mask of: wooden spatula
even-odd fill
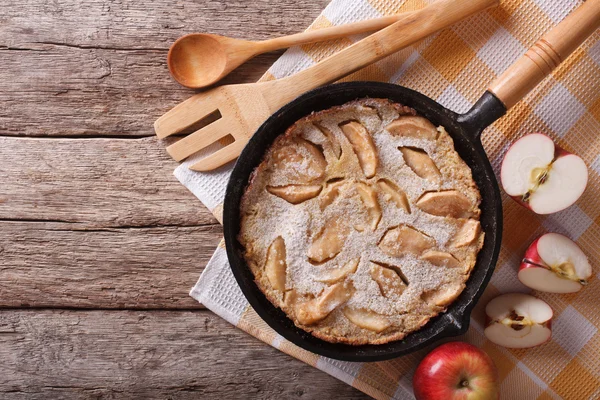
[[[190,169],[198,171],[210,171],[236,158],[257,128],[274,112],[288,102],[307,91],[332,82],[356,71],[430,35],[473,14],[498,4],[499,0],[440,0],[418,11],[407,14],[392,25],[356,43],[315,65],[292,76],[278,80],[258,83],[222,86],[196,95],[178,105],[157,120],[154,125],[157,136],[163,138],[183,131],[197,125],[208,116],[214,115],[218,111],[221,117],[167,147],[167,151],[176,161],[181,161],[211,144],[229,135],[233,136],[234,142],[193,164]]]

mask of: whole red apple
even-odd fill
[[[470,344],[462,342],[452,342],[441,345],[432,351],[421,361],[414,374],[413,383],[414,394],[417,400],[487,400],[499,398],[499,378],[494,362],[484,351]]]

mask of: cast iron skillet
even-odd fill
[[[442,338],[462,334],[468,329],[470,313],[492,275],[500,248],[502,228],[502,205],[498,185],[493,171],[478,137],[483,129],[506,112],[503,104],[490,93],[486,93],[467,114],[459,115],[443,107],[429,98],[417,92],[397,85],[374,82],[351,82],[326,86],[304,94],[279,110],[263,123],[241,153],[230,177],[224,204],[224,229],[228,258],[234,274],[242,290],[252,307],[271,327],[288,340],[309,351],[332,358],[349,361],[379,361],[399,356],[416,350]],[[357,99],[366,97],[385,98],[411,107],[434,124],[444,126],[454,140],[456,150],[471,169],[482,196],[481,209],[481,223],[485,236],[484,246],[478,255],[477,262],[465,289],[456,301],[451,304],[447,311],[434,318],[420,330],[410,334],[405,339],[385,344],[356,346],[330,343],[317,338],[299,328],[278,308],[267,299],[254,282],[254,277],[242,256],[243,249],[237,239],[240,227],[239,205],[250,175],[262,160],[265,151],[272,143],[276,137],[301,118],[313,112],[324,110]]]
[[[501,244],[502,222],[502,205],[497,181],[480,141],[482,131],[500,117],[534,87],[600,26],[600,0],[588,0],[556,27],[550,31],[522,57],[497,79],[469,111],[461,115],[445,108],[433,100],[415,91],[397,85],[373,82],[355,82],[330,85],[307,93],[280,109],[262,124],[243,150],[232,172],[224,201],[224,232],[228,257],[234,276],[252,307],[274,330],[293,343],[307,350],[331,358],[350,361],[380,361],[407,354],[443,338],[464,333],[468,328],[471,310],[483,292],[493,273]],[[240,227],[239,205],[250,175],[262,160],[264,153],[278,135],[299,119],[311,113],[364,97],[385,98],[411,107],[435,124],[444,126],[453,139],[457,152],[469,166],[482,196],[480,222],[485,235],[484,244],[464,291],[449,307],[447,311],[432,319],[421,329],[408,335],[405,339],[385,344],[356,346],[330,343],[316,338],[295,326],[282,311],[271,304],[255,284],[253,275],[242,256],[242,247],[237,239]]]

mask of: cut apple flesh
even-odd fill
[[[490,301],[486,307],[486,313],[491,320],[501,320],[514,313],[525,317],[536,323],[541,324],[547,322],[552,318],[553,314],[552,310],[548,304],[541,300],[533,296],[521,293],[509,293],[498,296]]]
[[[401,277],[398,272],[390,267],[385,266],[372,262],[371,261],[370,273],[371,277],[378,285],[381,292],[384,297],[401,296],[407,287],[407,281]]]
[[[427,192],[420,197],[416,204],[418,208],[427,213],[438,216],[457,218],[466,218],[471,216],[471,203],[469,199],[457,190],[444,190],[446,191],[434,192]]]
[[[439,289],[428,291],[422,292],[421,299],[426,303],[440,307],[443,307],[451,303],[459,296],[463,289],[464,289],[465,285],[461,283],[454,283],[456,284],[446,285]]]
[[[429,140],[436,140],[438,133],[434,125],[428,120],[422,117],[416,116],[402,116],[395,120],[385,128],[389,133],[395,136],[400,136],[417,138]]]
[[[324,126],[320,125],[315,125],[323,134],[326,137],[330,144],[333,153],[336,158],[339,159],[341,155],[342,150],[338,140],[337,140],[335,136],[329,129]]]
[[[341,180],[336,182],[328,183],[324,192],[322,196],[320,196],[320,206],[321,212],[327,207],[333,203],[338,197],[340,193],[340,188],[344,185],[345,181]]]
[[[542,261],[552,269],[560,269],[568,276],[578,280],[584,280],[589,278],[592,274],[592,269],[585,254],[575,242],[563,235],[556,233],[549,233],[540,237],[537,243],[537,251]]]
[[[370,219],[370,224],[371,230],[375,230],[381,218],[382,214],[377,198],[377,192],[368,185],[364,183],[360,182],[356,186],[358,192],[364,205],[367,209]]]
[[[350,274],[356,272],[359,263],[359,259],[353,259],[348,262],[341,267],[336,268],[330,271],[325,272],[319,275],[315,280],[319,282],[327,283],[331,284],[339,281],[343,279]]]
[[[296,183],[309,183],[322,177],[325,173],[327,163],[319,148],[312,143],[300,138],[296,138],[287,145],[280,148],[273,154],[274,165],[281,171],[284,176],[288,176]]]
[[[368,310],[349,308],[346,306],[342,311],[349,321],[361,328],[373,331],[379,333],[391,326],[391,322],[386,318],[374,312]]]
[[[366,117],[377,119],[379,121],[381,121],[381,117],[377,108],[373,106],[369,105],[358,105],[357,108],[357,112],[362,115]]]
[[[281,198],[292,204],[298,204],[315,197],[321,192],[322,187],[319,185],[288,185],[280,187],[267,186],[267,191],[272,194]]]
[[[382,251],[392,256],[399,257],[407,253],[417,255],[421,255],[424,251],[432,248],[435,244],[435,240],[413,228],[405,225],[403,225],[389,229],[382,238],[379,245]]]
[[[298,320],[301,324],[310,325],[315,323],[325,318],[335,309],[350,299],[354,291],[353,287],[340,282],[327,288],[319,297],[313,299],[300,304],[296,308],[296,315]]]
[[[531,209],[540,214],[547,214],[559,211],[573,204],[581,195],[586,188],[588,175],[586,165],[580,157],[571,154],[560,158],[554,162],[549,170],[542,175],[544,179],[536,189],[530,193],[528,201]]]
[[[552,309],[545,302],[530,295],[519,293],[510,293],[496,297],[487,304],[486,313],[488,321],[484,333],[489,340],[501,346],[512,348],[526,348],[535,346],[543,343],[549,339],[551,335],[550,325],[553,314]]]
[[[586,256],[576,243],[565,236],[555,233],[549,233],[542,236],[532,243],[526,252],[518,274],[519,278],[523,284],[534,289],[554,293],[570,293],[579,291],[592,274],[592,269]]]
[[[408,167],[418,176],[432,182],[437,182],[441,179],[441,174],[434,162],[424,150],[416,148],[406,147],[401,147],[399,148]]]
[[[481,226],[479,220],[468,219],[462,226],[456,234],[453,239],[452,244],[457,248],[466,246],[472,244],[476,240],[479,235],[481,231]]]
[[[308,256],[311,261],[319,263],[323,262],[336,256],[341,251],[348,233],[347,227],[337,219],[333,219],[328,221],[320,232],[315,237],[312,244],[308,250]]]
[[[265,266],[265,273],[271,285],[275,290],[284,291],[286,282],[286,270],[287,266],[286,261],[286,252],[285,243],[282,237],[278,236],[272,243],[267,250],[267,258]]]
[[[356,121],[351,121],[341,125],[340,128],[352,146],[354,151],[358,158],[359,163],[366,177],[369,178],[374,177],[378,163],[376,148],[369,133],[363,125]]]
[[[406,194],[390,181],[386,179],[382,179],[377,182],[379,188],[383,194],[384,199],[387,201],[393,201],[398,208],[404,209],[407,213],[411,214],[410,206]]]
[[[283,295],[283,299],[284,305],[289,307],[294,305],[296,302],[298,298],[298,294],[295,289],[293,289],[286,291]]]
[[[501,323],[494,323],[486,327],[484,331],[485,336],[492,342],[501,346],[509,348],[528,348],[537,346],[549,340],[551,336],[551,330],[544,326],[540,325],[528,325],[519,330]]]
[[[460,264],[458,260],[451,254],[446,252],[442,252],[434,250],[431,250],[424,253],[421,257],[424,260],[429,262],[434,265],[439,266],[443,266],[447,267],[452,268],[458,267]]]
[[[553,162],[555,151],[555,147],[554,143],[548,136],[540,134],[532,134],[524,136],[513,144],[507,152],[503,161],[501,173],[501,178],[504,189],[510,196],[520,196],[528,192],[534,187],[537,182],[533,180],[534,176],[533,171],[546,169]]]
[[[554,143],[548,136],[541,134],[529,134],[515,142],[508,151],[503,161],[501,171],[501,181],[506,193],[525,203],[535,212],[539,214],[547,214],[559,211],[571,205],[581,196],[587,184],[588,176],[587,167],[581,158],[555,147]]]
[[[544,266],[527,263],[522,263],[518,275],[518,279],[525,285],[535,290],[553,293],[572,293],[580,291],[582,287],[582,282],[564,278]]]
[[[574,267],[572,263],[567,262],[562,264],[556,265],[539,265],[543,268],[546,269],[555,274],[559,277],[563,279],[571,280],[579,283],[583,285],[587,284],[586,280],[581,278],[577,275]],[[531,264],[537,266],[537,264]]]

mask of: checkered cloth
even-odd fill
[[[552,231],[566,234],[578,243],[588,255],[596,276],[600,263],[600,158],[600,33],[596,33],[555,72],[504,117],[483,133],[482,140],[496,172],[508,145],[524,134],[539,131],[549,134],[561,146],[583,157],[590,170],[588,189],[580,200],[565,211],[549,216],[537,216],[503,195],[504,219],[504,238],[498,264],[490,284],[472,315],[470,328],[466,335],[456,338],[480,346],[494,359],[500,374],[502,397],[506,399],[600,399],[600,309],[596,306],[600,295],[600,283],[595,279],[579,293],[560,295],[537,292],[533,294],[549,303],[555,312],[552,341],[534,349],[512,350],[499,347],[486,340],[483,334],[484,306],[492,298],[501,293],[514,291],[531,292],[517,280],[517,268],[527,246],[542,233]],[[360,71],[344,80],[370,80],[392,82],[417,90],[458,112],[465,112],[478,99],[491,81],[521,55],[549,28],[563,19],[581,1],[571,0],[504,0],[500,7],[477,15]],[[193,297],[234,325],[286,353],[322,370],[376,398],[412,399],[412,374],[419,361],[431,348],[390,361],[374,363],[342,362],[318,356],[298,348],[278,335],[261,320],[248,304],[231,274],[224,249],[221,243],[191,293]],[[333,0],[310,28],[318,28],[422,8],[426,3],[422,0]],[[202,153],[179,167],[174,173],[220,220],[225,187],[232,166],[228,165],[212,173],[194,173],[186,167],[206,154]],[[353,38],[289,49],[261,80],[275,79],[296,73],[359,39]]]

